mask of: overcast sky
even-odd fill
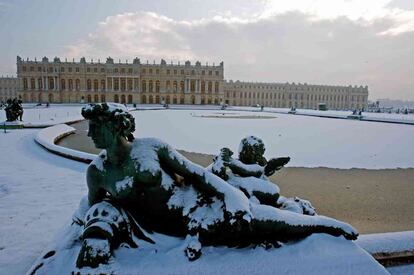
[[[0,0],[0,74],[16,74],[16,55],[29,59],[58,56],[70,60],[82,57],[105,60],[106,56],[131,61],[137,55],[142,61],[159,62],[161,58],[174,62],[187,60],[214,63],[224,62],[226,79],[249,81],[280,82],[343,85],[368,85],[370,90],[370,100],[385,98],[414,100],[414,0],[266,0],[258,1],[236,0],[178,0],[136,1],[82,0],[62,1],[54,0],[12,1]]]

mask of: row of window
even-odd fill
[[[161,84],[159,80],[155,81],[155,85],[154,87],[154,82],[152,80],[146,81],[147,80],[142,80],[141,87],[142,91],[145,92],[153,92],[155,86],[155,92],[159,92],[160,90],[160,84]],[[167,80],[166,83],[166,87],[167,91],[180,92],[184,92],[185,90],[185,82],[183,81],[171,81]],[[200,84],[200,92],[203,93],[207,91],[210,93],[213,91],[213,82],[211,81],[201,81]],[[194,80],[190,80],[188,89],[190,92],[194,92],[197,90],[196,87],[196,81]],[[219,82],[215,81],[217,82],[214,82],[214,92],[217,93],[219,92]],[[147,81],[148,83],[148,88],[147,85]]]
[[[173,70],[167,69],[166,72],[167,75],[172,75],[170,74],[176,75],[178,74],[178,70]],[[148,73],[151,74],[153,74],[153,69],[148,69]],[[195,75],[196,73],[196,71],[195,70],[191,70],[191,75]],[[208,75],[211,76],[213,75],[213,71],[209,70],[211,71],[208,71]],[[160,74],[160,70],[158,69],[156,69],[155,72],[155,74]],[[183,75],[185,74],[185,70],[180,70],[180,74]],[[206,75],[206,71],[204,70],[202,70],[201,73],[201,75]],[[144,75],[147,72],[145,68],[141,70]],[[215,71],[215,75],[218,76],[220,75],[219,71]]]
[[[115,78],[108,81],[108,89],[112,89],[116,91],[122,90],[122,91],[138,89],[138,83],[136,79],[133,83],[133,79],[121,79]],[[153,92],[155,87],[155,92],[160,92],[161,83],[159,80],[155,81],[149,80],[142,80],[141,90],[144,92]],[[80,90],[80,79],[70,79],[67,81],[64,79],[60,79],[60,90]],[[165,82],[167,91],[181,92],[185,91],[185,81],[168,81]],[[88,79],[86,85],[86,90],[106,90],[106,81],[101,79],[100,83],[97,79],[94,80]],[[219,91],[219,82],[205,81],[200,81],[200,88],[201,94],[207,90],[210,94],[213,90],[213,83],[214,85],[214,90],[217,94]],[[32,78],[30,80],[30,89],[33,90],[37,89],[42,90],[43,88],[43,79],[41,78],[36,79]],[[48,78],[47,87],[50,90],[55,89],[55,82],[53,78]],[[196,90],[196,80],[190,80],[188,89],[194,93]],[[29,89],[28,78],[23,78],[23,89],[25,90]]]
[[[348,100],[348,95],[320,95],[306,94],[308,95],[300,94],[295,94],[287,93],[286,98],[290,99],[301,100],[329,100],[333,101],[340,100],[338,101]],[[272,93],[264,93],[244,92],[240,92],[240,98],[251,98],[274,99],[280,99],[284,100],[286,94],[276,93],[278,94]],[[351,100],[363,101],[367,96],[357,95],[350,96]],[[232,94],[233,98],[237,98],[237,93],[235,91],[231,92],[226,92],[226,96],[229,98]]]
[[[304,99],[309,100],[335,100],[333,101],[339,100],[344,101],[348,100],[348,95],[329,95],[299,94],[295,94],[287,93],[286,96],[287,99],[304,100]],[[240,92],[240,98],[246,98],[279,99],[285,99],[285,94],[277,93],[264,93],[244,92]],[[367,96],[359,95],[350,95],[351,100],[363,101]],[[226,92],[226,95],[229,99],[232,95],[234,98],[238,97],[236,92],[235,91],[231,92]]]
[[[134,69],[130,68],[126,69],[127,68],[114,68],[113,72],[116,73],[127,73],[132,74]],[[68,67],[66,71],[70,73],[74,71],[78,73],[80,72],[80,67],[74,67],[76,68]],[[89,73],[91,72],[98,73],[98,69],[97,67],[93,68],[87,67],[85,71]],[[177,75],[179,70],[172,70],[168,69],[167,68],[166,73],[168,75],[172,74]],[[46,72],[46,68],[47,67],[42,67],[41,66],[37,67],[37,72]],[[54,72],[54,68],[52,67],[48,67],[47,72]],[[29,68],[30,72],[34,72],[36,67],[32,66],[30,67]],[[144,74],[147,74],[147,69],[144,68],[140,71]],[[65,67],[60,67],[59,72],[65,72]],[[101,73],[105,73],[105,68],[100,68],[99,72]],[[27,67],[23,66],[21,71],[26,72],[27,71]],[[195,70],[191,70],[190,74],[195,76],[196,72]],[[148,75],[149,74],[153,74],[153,69],[148,69]],[[180,70],[179,72],[182,76],[183,75],[185,74],[185,70]],[[202,70],[200,75],[206,75],[206,70]],[[156,74],[160,74],[160,70],[156,68],[155,73]],[[213,74],[213,70],[212,72],[211,70],[207,72],[211,77]],[[215,71],[215,75],[218,76],[220,75],[219,71]],[[55,72],[57,72],[58,68],[55,68]],[[112,71],[108,71],[109,74]]]
[[[243,106],[249,106],[262,105],[266,107],[287,108],[295,107],[296,108],[304,108],[317,109],[319,104],[315,103],[298,102],[292,101],[281,101],[273,102],[261,100],[243,100],[239,102],[234,100],[226,100],[226,103],[229,104]],[[349,103],[337,103],[333,103],[326,106],[330,109],[338,109],[336,110],[346,109],[363,108],[365,104],[353,102]]]
[[[327,87],[297,86],[293,85],[281,86],[256,86],[246,85],[242,85],[240,86],[236,86],[233,88],[257,89],[276,90],[280,90],[301,91],[315,91],[336,92],[347,92],[357,90],[357,91],[361,91],[364,89],[362,88],[333,88]]]

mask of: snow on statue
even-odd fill
[[[266,161],[263,156],[264,146],[261,140],[253,137],[243,141],[238,160],[231,158],[231,151],[224,149],[210,168],[213,172],[189,161],[166,143],[154,138],[146,138],[134,139],[135,124],[134,119],[123,105],[111,103],[90,104],[82,109],[82,115],[89,120],[89,135],[94,142],[96,147],[104,149],[87,169],[88,205],[78,211],[75,223],[81,229],[77,231],[82,244],[76,263],[78,269],[87,266],[93,268],[106,263],[114,256],[114,252],[120,245],[138,249],[141,242],[154,243],[152,233],[158,233],[181,238],[186,245],[183,252],[191,262],[202,255],[203,246],[214,246],[245,247],[250,245],[279,246],[279,242],[301,239],[315,233],[325,233],[353,240],[359,235],[352,226],[328,217],[312,215],[310,205],[299,199],[297,201],[279,197],[279,188],[267,180],[266,176],[271,175],[289,161],[289,158],[273,159]],[[290,204],[295,211],[282,210]]]

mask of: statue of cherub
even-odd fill
[[[316,214],[315,209],[309,201],[297,197],[291,198],[287,198],[279,195],[279,187],[267,178],[282,168],[290,161],[290,157],[286,157],[272,158],[268,160],[264,157],[265,150],[265,146],[263,142],[260,138],[253,136],[249,136],[242,139],[238,148],[239,154],[238,159],[232,158],[233,152],[228,148],[222,148],[219,155],[214,158],[213,164],[209,166],[209,170],[221,178],[242,191],[247,196],[251,199],[257,200],[261,203],[301,214],[312,215]]]

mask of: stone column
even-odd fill
[[[45,80],[44,83],[44,90],[47,91],[48,91],[48,80],[49,80],[47,76],[43,79]]]

